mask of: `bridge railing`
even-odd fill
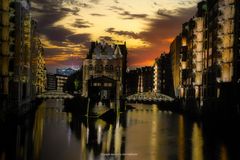
[[[73,97],[73,96],[67,93],[62,92],[58,91],[49,91],[45,92],[41,94],[37,95],[37,98],[50,99],[72,99]]]
[[[174,101],[174,98],[171,97],[160,93],[150,92],[142,92],[144,93],[139,93],[132,95],[131,95],[126,98],[128,102],[129,101],[145,101],[154,102],[167,101],[171,102]]]

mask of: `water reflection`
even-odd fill
[[[63,101],[49,100],[40,105],[36,113],[19,122],[14,123],[1,127],[0,138],[0,160],[50,160],[54,159],[63,160],[90,160],[97,159],[101,160],[112,159],[120,160],[125,159],[138,160],[142,159],[159,160],[170,160],[174,159],[181,160],[223,160],[240,159],[240,147],[239,132],[237,132],[236,124],[228,125],[224,126],[222,122],[218,127],[212,124],[195,122],[181,115],[175,114],[171,112],[159,111],[157,105],[135,105],[136,109],[128,111],[113,121],[98,119],[88,119],[84,117],[79,117],[73,116],[69,113],[62,112],[63,108]]]

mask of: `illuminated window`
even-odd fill
[[[186,37],[182,37],[182,46],[187,46],[187,41]]]

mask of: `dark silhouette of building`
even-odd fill
[[[137,92],[140,93],[145,92],[149,92],[153,90],[153,68],[149,66],[147,66],[145,67],[137,68],[138,80],[138,88]]]
[[[154,65],[154,74],[152,74],[154,78],[154,91],[157,92],[171,96],[173,96],[174,92],[173,94],[172,73],[171,66],[170,55],[166,53],[162,53],[160,57],[161,58],[156,59]]]
[[[139,80],[138,75],[139,77],[138,72],[136,69],[130,69],[132,70],[128,70],[126,76],[127,74],[126,78],[127,76],[126,80],[127,78],[126,82],[127,81],[126,85],[126,89],[127,95],[131,95],[137,93],[138,91],[138,78]]]

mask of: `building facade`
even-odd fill
[[[53,90],[57,90],[57,82],[55,74],[52,74],[48,73],[47,76],[47,89],[48,91]]]
[[[9,62],[12,57],[11,53],[10,55],[9,47],[10,35],[9,36],[10,24],[9,18],[10,12],[10,3],[9,1],[1,0],[0,3],[0,26],[1,24],[0,31],[0,96],[1,104],[0,102],[1,108],[6,105],[9,94],[9,84],[10,76],[11,76],[9,72]]]
[[[187,106],[193,106],[191,107],[197,106],[199,111],[203,103],[203,84],[204,62],[204,53],[206,53],[206,49],[205,46],[207,42],[207,38],[206,33],[207,29],[206,26],[207,4],[205,1],[198,3],[198,9],[196,15],[187,22],[183,24],[182,28],[181,39],[181,43],[180,56],[181,54],[180,63],[180,76],[179,95],[180,99],[182,99]]]
[[[173,97],[177,97],[181,96],[179,94],[180,75],[180,57],[181,41],[181,35],[178,35],[171,44],[170,47],[170,54],[169,52],[171,66],[172,76],[173,81],[172,85],[173,89],[174,92]]]
[[[32,89],[32,93],[33,95],[40,94],[46,91],[47,85],[47,76],[45,63],[44,56],[44,52],[43,45],[40,40],[39,37],[38,33],[36,31],[36,26],[37,28],[36,22],[32,20],[32,35],[31,40],[32,38],[31,53],[31,73]]]
[[[46,75],[45,64],[43,57],[43,49],[35,49],[43,46],[36,43],[37,36],[36,31],[36,23],[33,22],[30,12],[30,0],[24,0],[18,1],[0,0],[0,25],[1,23],[0,32],[0,91],[1,105],[6,108],[16,107],[14,108],[21,111],[21,106],[25,106],[31,102],[35,97],[37,90],[40,92],[44,91],[43,83],[46,79]],[[41,77],[41,86],[35,82],[39,70],[41,70]]]
[[[236,110],[239,103],[239,98],[240,66],[240,55],[239,51],[240,45],[239,46],[240,37],[239,32],[240,20],[239,16],[240,10],[240,2],[236,0],[209,0],[198,3],[198,9],[195,16],[187,22],[183,24],[182,31],[180,35],[181,39],[180,55],[180,69],[178,97],[184,101],[184,105],[193,106],[197,106],[198,111],[216,112],[222,109],[220,107],[230,105]],[[176,91],[176,83],[178,80],[178,76],[173,76],[173,85]],[[175,58],[171,58],[172,69],[177,62],[173,62]],[[171,52],[173,46],[171,44],[170,55],[172,51]],[[177,71],[176,67],[173,71],[173,72]],[[194,104],[191,102],[195,101]],[[175,96],[177,95],[175,91]]]
[[[139,80],[138,75],[139,77],[137,69],[129,69],[127,72],[127,79],[126,77],[127,81],[126,79],[127,83],[126,88],[127,92],[126,94],[127,96],[135,94],[138,92],[138,78]]]
[[[207,3],[208,7],[207,26],[208,30],[207,34],[208,40],[207,47],[207,51],[204,55],[205,60],[204,65],[204,75],[203,79],[204,85],[204,101],[206,102],[207,110],[210,108],[213,112],[220,109],[219,108],[210,106],[215,106],[219,103],[227,105],[226,104],[228,101],[229,105],[235,105],[240,102],[236,99],[238,99],[240,72],[240,51],[239,53],[240,45],[239,39],[240,21],[239,14],[240,6],[239,8],[240,2],[237,0],[216,0],[212,1],[208,0]]]
[[[110,45],[106,43],[102,42],[101,43],[97,42],[92,42],[91,47],[88,54],[86,59],[83,62],[83,83],[82,96],[88,98],[92,99],[94,101],[101,101],[103,100],[108,101],[112,108],[114,106],[120,107],[120,99],[125,95],[126,87],[125,89],[126,81],[126,67],[127,59],[126,61],[127,53],[126,44],[120,44],[122,45],[114,44]]]
[[[153,85],[154,83],[153,90],[155,92],[157,92],[171,96],[173,96],[174,92],[173,94],[172,76],[171,63],[170,58],[170,54],[164,53],[162,53],[160,57],[155,60],[154,67],[153,65],[154,70],[152,76],[153,74]]]
[[[138,87],[137,91],[138,93],[147,92],[151,92],[153,89],[153,76],[154,70],[153,72],[153,67],[147,66],[145,67],[137,68],[138,80],[137,85],[138,83]]]
[[[56,80],[56,90],[62,92],[63,92],[64,88],[64,85],[67,83],[68,77],[63,75],[55,74]]]
[[[1,69],[1,92],[5,97],[4,99],[9,101],[11,104],[11,106],[20,106],[26,103],[28,103],[32,100],[31,85],[31,60],[31,25],[30,6],[30,2],[25,0],[19,1],[9,1],[1,0],[1,25],[3,26],[1,29],[1,63],[0,61]]]

